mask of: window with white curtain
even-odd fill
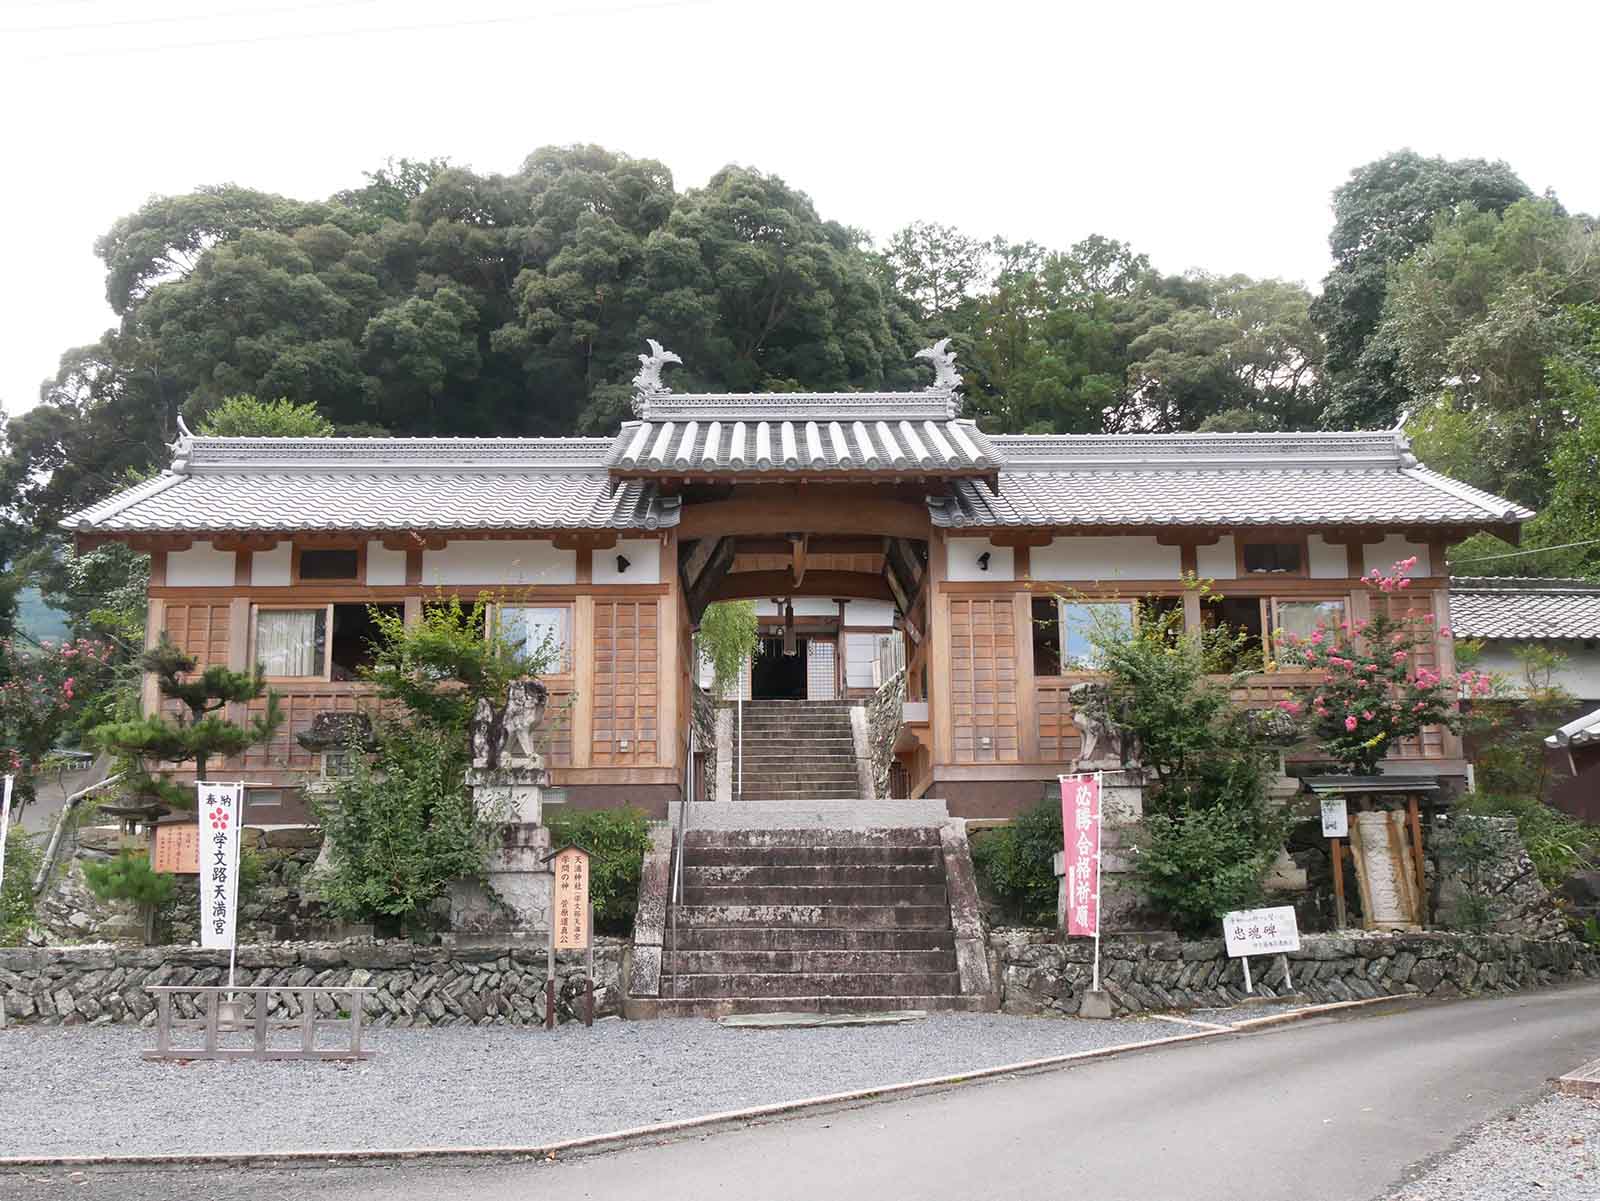
[[[527,655],[538,655],[542,647],[548,646],[550,662],[545,671],[561,673],[572,671],[571,634],[571,609],[567,606],[524,606],[502,605],[496,609],[496,624],[501,637]]]
[[[258,609],[256,613],[255,658],[269,678],[321,678],[325,675],[328,609],[324,606],[311,609]]]

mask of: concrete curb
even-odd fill
[[[1010,1075],[1028,1074],[1138,1051],[1215,1038],[1328,1013],[1389,1002],[1419,999],[1411,994],[1331,1003],[1180,1035],[1121,1044],[956,1073],[738,1109],[604,1133],[523,1146],[430,1147],[177,1154],[0,1157],[0,1172],[37,1168],[233,1166],[237,1167],[332,1166],[337,1164],[492,1159],[528,1160],[592,1154],[655,1141],[689,1131],[707,1131],[774,1117],[892,1097],[914,1095]]]

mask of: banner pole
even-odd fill
[[[0,896],[3,896],[3,889],[5,869],[5,858],[10,821],[10,815],[14,778],[12,774],[6,774],[3,780],[3,799],[0,799]],[[0,1030],[5,1027],[5,995],[0,991]]]
[[[229,1003],[234,1001],[235,970],[238,927],[238,907],[239,877],[242,858],[242,842],[244,811],[245,785],[242,780],[236,783],[236,818],[235,859],[232,866],[230,908],[232,919],[232,936],[230,940],[230,951],[228,977]]]
[[[1101,911],[1101,884],[1104,872],[1101,858],[1104,818],[1103,789],[1103,772],[1096,772],[1096,802],[1098,810],[1096,815],[1095,878],[1095,933],[1093,971],[1093,991],[1101,991],[1100,963],[1102,918]]]

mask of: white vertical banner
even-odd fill
[[[3,888],[5,865],[5,855],[10,822],[10,815],[13,787],[13,776],[7,773],[3,782],[3,797],[0,797],[0,888]]]
[[[235,942],[240,842],[244,788],[243,783],[221,783],[199,782],[197,786],[201,852],[199,856],[200,881],[199,896],[201,945],[206,948],[232,948]]]

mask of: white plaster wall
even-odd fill
[[[1366,573],[1376,569],[1388,575],[1396,562],[1416,555],[1418,561],[1410,573],[1413,577],[1432,576],[1429,552],[1427,545],[1409,541],[1401,535],[1390,534],[1380,543],[1365,546],[1363,559]]]
[[[1034,579],[1088,581],[1177,579],[1181,578],[1181,550],[1176,546],[1161,546],[1154,536],[1122,536],[1118,537],[1057,537],[1047,546],[1034,548],[1031,553],[1031,574]]]
[[[793,599],[793,606],[796,617],[830,617],[837,616],[838,606],[832,599],[818,597],[801,597]],[[770,600],[758,600],[757,605],[757,613],[759,617],[782,617],[782,606]]]
[[[1202,579],[1237,579],[1237,556],[1234,536],[1222,536],[1213,545],[1200,545],[1196,547],[1197,573]]]
[[[847,603],[845,612],[844,625],[848,627],[888,627],[893,625],[896,609],[894,602],[863,600],[855,600]]]
[[[993,546],[986,538],[950,538],[947,543],[947,578],[956,581],[1008,581],[1015,578],[1013,548]],[[977,559],[986,553],[990,555],[988,570],[980,569]]]
[[[595,584],[656,584],[660,582],[660,546],[654,539],[623,539],[613,548],[593,551],[592,579]],[[618,555],[628,560],[629,565],[625,572],[618,570]]]
[[[233,552],[218,551],[208,542],[197,542],[189,550],[168,553],[166,582],[169,587],[212,587],[233,585],[236,557]]]
[[[1347,549],[1344,545],[1330,544],[1320,535],[1312,535],[1308,540],[1309,574],[1311,578],[1347,578],[1349,574]]]
[[[1564,689],[1580,701],[1600,704],[1600,647],[1575,640],[1553,640],[1547,644],[1552,649],[1567,656],[1567,664],[1554,675],[1552,682]],[[1524,643],[1512,640],[1485,640],[1482,651],[1474,665],[1475,669],[1500,673],[1520,693],[1523,689],[1525,678],[1522,666],[1515,653]]]
[[[288,586],[291,582],[292,545],[287,541],[282,541],[270,550],[253,552],[251,563],[251,584],[257,586]]]
[[[576,551],[556,549],[551,541],[524,540],[482,540],[478,541],[452,541],[442,551],[425,550],[423,562],[423,585],[497,585],[571,584],[576,582]]]
[[[371,586],[393,586],[405,584],[406,552],[390,550],[377,541],[369,541],[367,548],[366,571],[366,585]]]

